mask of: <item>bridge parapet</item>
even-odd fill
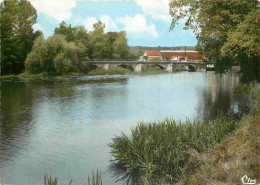
[[[106,70],[118,67],[118,66],[133,70],[133,71],[137,72],[141,72],[145,70],[147,66],[158,66],[163,69],[169,72],[174,72],[178,65],[195,66],[203,63],[199,62],[191,61],[186,62],[172,61],[152,61],[154,62],[149,61],[145,61],[129,60],[92,60],[90,61],[83,61],[82,63],[85,65],[91,65],[104,68]]]

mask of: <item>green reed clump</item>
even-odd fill
[[[92,177],[88,176],[88,185],[102,185],[102,181],[101,170],[100,173],[97,169],[96,175],[92,170]],[[53,180],[52,176],[49,176],[49,177],[46,175],[44,175],[44,185],[58,185],[58,179],[55,177]],[[68,185],[72,185],[72,179],[68,184]]]
[[[92,182],[90,176],[88,176],[88,185],[102,185],[102,181],[101,172],[97,171],[96,176],[92,170]]]
[[[124,180],[128,183],[135,184],[155,184],[176,182],[179,178],[182,172],[182,170],[187,164],[189,156],[189,151],[193,149],[199,152],[214,144],[221,142],[222,138],[234,130],[237,124],[236,122],[231,120],[224,116],[220,116],[219,118],[212,121],[208,121],[186,120],[185,122],[179,121],[178,122],[173,119],[167,119],[161,122],[154,122],[146,124],[143,122],[139,123],[137,127],[133,128],[130,136],[123,134],[120,136],[113,138],[113,142],[109,145],[112,149],[111,153],[115,159],[113,164],[111,166],[115,172],[115,174],[120,180]]]
[[[44,175],[44,185],[57,185],[58,181],[56,177],[54,179],[50,176],[49,178],[47,175]]]
[[[248,96],[252,95],[253,90],[254,86],[254,84],[252,83],[248,83],[250,84],[242,84],[236,85],[233,89],[233,94],[238,95],[244,95]]]

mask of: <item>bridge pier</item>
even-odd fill
[[[105,69],[103,70],[107,70],[111,69],[111,64],[104,64],[103,68]]]
[[[177,68],[177,64],[173,63],[172,66],[172,72],[175,72]]]
[[[139,73],[145,71],[146,67],[144,64],[137,64],[134,68],[134,72],[135,72]]]
[[[173,72],[173,64],[169,64],[167,65],[165,70],[168,72]]]

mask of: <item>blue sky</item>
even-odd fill
[[[58,27],[60,22],[63,20],[68,24],[75,26],[83,24],[88,31],[93,31],[93,24],[99,20],[105,23],[106,26],[105,31],[126,31],[129,45],[134,46],[193,46],[197,44],[197,39],[191,30],[183,30],[184,21],[181,21],[171,32],[169,29],[171,23],[171,19],[168,6],[169,0],[115,0],[111,1],[105,0],[100,1],[98,0],[87,1],[67,0],[29,0],[36,9],[38,13],[38,22],[34,27],[35,30],[39,29],[43,31],[45,37],[51,36],[53,34],[55,27]]]

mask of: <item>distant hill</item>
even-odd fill
[[[154,47],[138,46],[129,46],[130,52],[131,53],[135,54],[139,52],[140,51],[152,51],[167,50],[185,50],[185,46],[169,47],[163,47],[157,46],[159,47]],[[186,51],[192,51],[196,50],[196,47],[194,46],[186,46]]]

